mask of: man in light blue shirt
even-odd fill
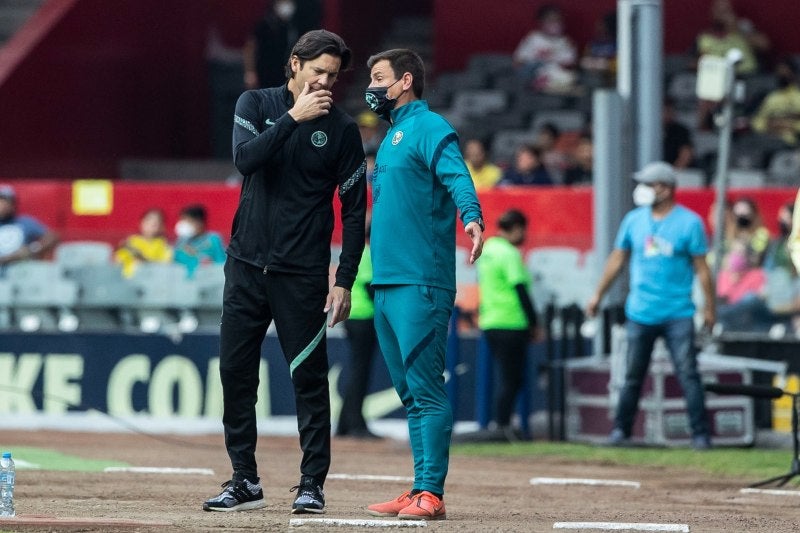
[[[663,337],[686,399],[692,436],[692,446],[696,449],[708,449],[710,445],[710,432],[705,410],[704,390],[698,373],[694,342],[695,336],[693,319],[695,308],[692,299],[693,277],[697,275],[703,290],[705,303],[703,313],[704,324],[710,328],[715,323],[715,305],[712,275],[706,261],[707,247],[703,224],[698,215],[675,202],[676,179],[674,170],[668,163],[656,162],[647,165],[634,175],[638,184],[634,195],[640,205],[624,217],[597,289],[587,306],[587,315],[595,316],[601,299],[626,263],[630,261],[630,290],[625,303],[627,343],[627,365],[625,381],[620,397],[610,444],[624,444],[631,434],[643,382],[646,377],[654,344],[658,337]]]

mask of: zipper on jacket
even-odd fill
[[[265,265],[263,269],[263,273],[265,276],[268,272],[268,265]]]

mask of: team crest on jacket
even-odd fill
[[[314,146],[319,148],[327,144],[328,139],[327,134],[320,130],[314,132],[311,136],[311,141]]]
[[[392,145],[398,145],[401,141],[404,135],[402,131],[397,131],[394,135],[392,139]]]

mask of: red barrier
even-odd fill
[[[113,207],[108,215],[81,215],[74,212],[72,206],[72,182],[64,180],[19,180],[13,182],[19,196],[19,212],[33,215],[61,234],[63,240],[101,240],[116,245],[124,236],[137,231],[140,216],[148,207],[161,207],[167,214],[168,237],[173,238],[172,228],[182,207],[190,203],[203,203],[209,211],[209,228],[219,232],[227,240],[239,197],[239,187],[213,183],[181,182],[113,182]],[[585,251],[592,248],[593,205],[591,187],[544,187],[492,190],[479,194],[489,234],[494,234],[498,217],[507,209],[515,208],[524,212],[531,222],[526,248],[546,246],[569,246]],[[781,205],[794,199],[797,189],[777,188],[754,190],[735,190],[728,193],[731,199],[749,195],[755,200],[770,231],[777,232],[776,215]],[[713,189],[687,189],[678,191],[678,200],[705,218],[714,197]],[[468,249],[470,240],[459,230],[457,237],[458,245]],[[340,242],[340,225],[337,219],[334,241]]]

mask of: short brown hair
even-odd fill
[[[300,37],[292,49],[285,65],[285,74],[287,79],[292,78],[291,60],[293,56],[297,56],[300,62],[301,69],[306,60],[312,60],[324,54],[328,54],[341,58],[341,64],[340,71],[346,71],[350,65],[352,55],[351,51],[340,36],[332,32],[321,29],[307,32]]]
[[[424,90],[425,80],[425,70],[423,61],[417,53],[409,49],[391,49],[373,55],[367,60],[367,67],[371,70],[378,61],[388,60],[395,76],[398,80],[407,72],[411,74],[413,78],[412,87],[413,93],[417,98],[421,98]]]

